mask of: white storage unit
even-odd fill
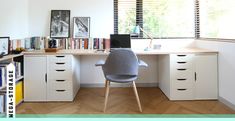
[[[195,99],[217,99],[218,97],[218,87],[217,78],[218,72],[217,63],[218,65],[217,59],[217,55],[215,54],[201,54],[199,55],[195,55],[195,62],[194,60],[195,66],[195,72],[196,76],[195,89],[194,94],[195,92]]]
[[[25,101],[73,101],[73,100],[77,93],[80,87],[80,84],[79,57],[74,56],[70,55],[51,55],[39,56],[25,55],[25,76],[27,81],[25,81],[25,93]],[[36,87],[41,87],[37,89],[45,93],[42,94],[43,98],[38,97],[39,92],[37,91],[38,92],[33,91],[33,88],[38,88]],[[41,77],[37,79],[35,75],[39,76]],[[42,62],[38,65],[37,62]],[[43,69],[45,70],[43,71],[39,71]],[[30,73],[36,73],[33,75]],[[28,98],[26,97],[31,97],[33,98]],[[36,81],[37,83],[34,82]]]
[[[195,54],[171,54],[169,55],[160,55],[159,58],[159,87],[170,100],[184,100],[207,99],[217,99],[217,94],[218,90],[217,85],[217,54],[203,54],[199,55]]]
[[[24,56],[24,78],[25,76],[24,83],[24,101],[46,101],[47,97],[47,84],[46,80],[47,68],[47,60],[46,56],[42,55],[37,55],[39,56]]]

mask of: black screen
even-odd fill
[[[111,48],[131,48],[130,35],[131,34],[111,34],[110,36],[111,44]]]

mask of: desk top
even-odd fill
[[[147,51],[139,50],[132,50],[138,55],[153,55],[170,54],[197,54],[214,53],[218,53],[218,51],[209,50],[205,49],[193,48],[183,48],[181,49],[159,49]],[[104,51],[90,50],[83,50],[77,49],[79,50],[60,50],[57,52],[46,52],[43,50],[39,50],[23,52],[24,55],[46,55],[63,54],[82,55],[108,55],[109,53],[108,51]]]
[[[13,55],[9,55],[3,56],[1,59],[0,57],[0,61],[10,60],[16,57],[22,56],[24,54],[11,54]]]

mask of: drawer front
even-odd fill
[[[48,93],[47,97],[48,95],[47,100],[50,101],[73,101],[72,90],[70,89],[71,90],[61,89],[50,89],[49,91],[48,89]]]
[[[59,79],[62,77],[72,77],[72,70],[70,69],[49,69],[48,75],[50,75],[50,77],[57,77],[55,76],[59,77]]]
[[[63,63],[67,62],[67,63],[71,64],[72,60],[72,55],[51,55],[47,57],[49,57],[48,60],[49,58],[49,63]]]
[[[193,82],[194,84],[193,80],[185,78],[181,78],[183,79],[178,79],[172,80],[171,84],[172,82],[172,88],[192,88],[193,86]]]
[[[69,70],[70,69],[71,71],[72,67],[71,63],[65,62],[52,62],[50,63],[49,64],[49,71],[58,70],[64,70],[62,69]]]
[[[193,64],[192,60],[188,61],[190,60],[184,61],[174,61],[176,60],[170,62],[172,63],[170,64],[172,69],[175,68],[175,69],[179,69],[182,68],[180,69],[186,68],[190,69],[188,68],[192,69],[193,68]]]
[[[185,62],[186,61],[187,62],[192,61],[194,55],[192,54],[171,54],[170,56],[170,60],[173,62]]]
[[[63,89],[61,90],[67,90],[72,89],[72,81],[71,80],[61,79],[51,79],[48,81],[48,85],[49,87],[48,88],[50,89],[59,90]]]
[[[175,68],[177,69],[172,69],[171,74],[171,79],[174,79],[172,80],[177,79],[193,79],[193,72],[191,68]]]
[[[191,88],[172,88],[171,91],[171,100],[193,100],[193,89]]]

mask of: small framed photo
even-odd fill
[[[90,17],[74,17],[73,20],[73,37],[76,38],[89,38],[90,36]]]
[[[50,32],[50,37],[53,38],[68,38],[70,34],[70,10],[51,10],[51,15]]]
[[[10,37],[0,37],[0,55],[8,55],[9,53],[9,45]]]

